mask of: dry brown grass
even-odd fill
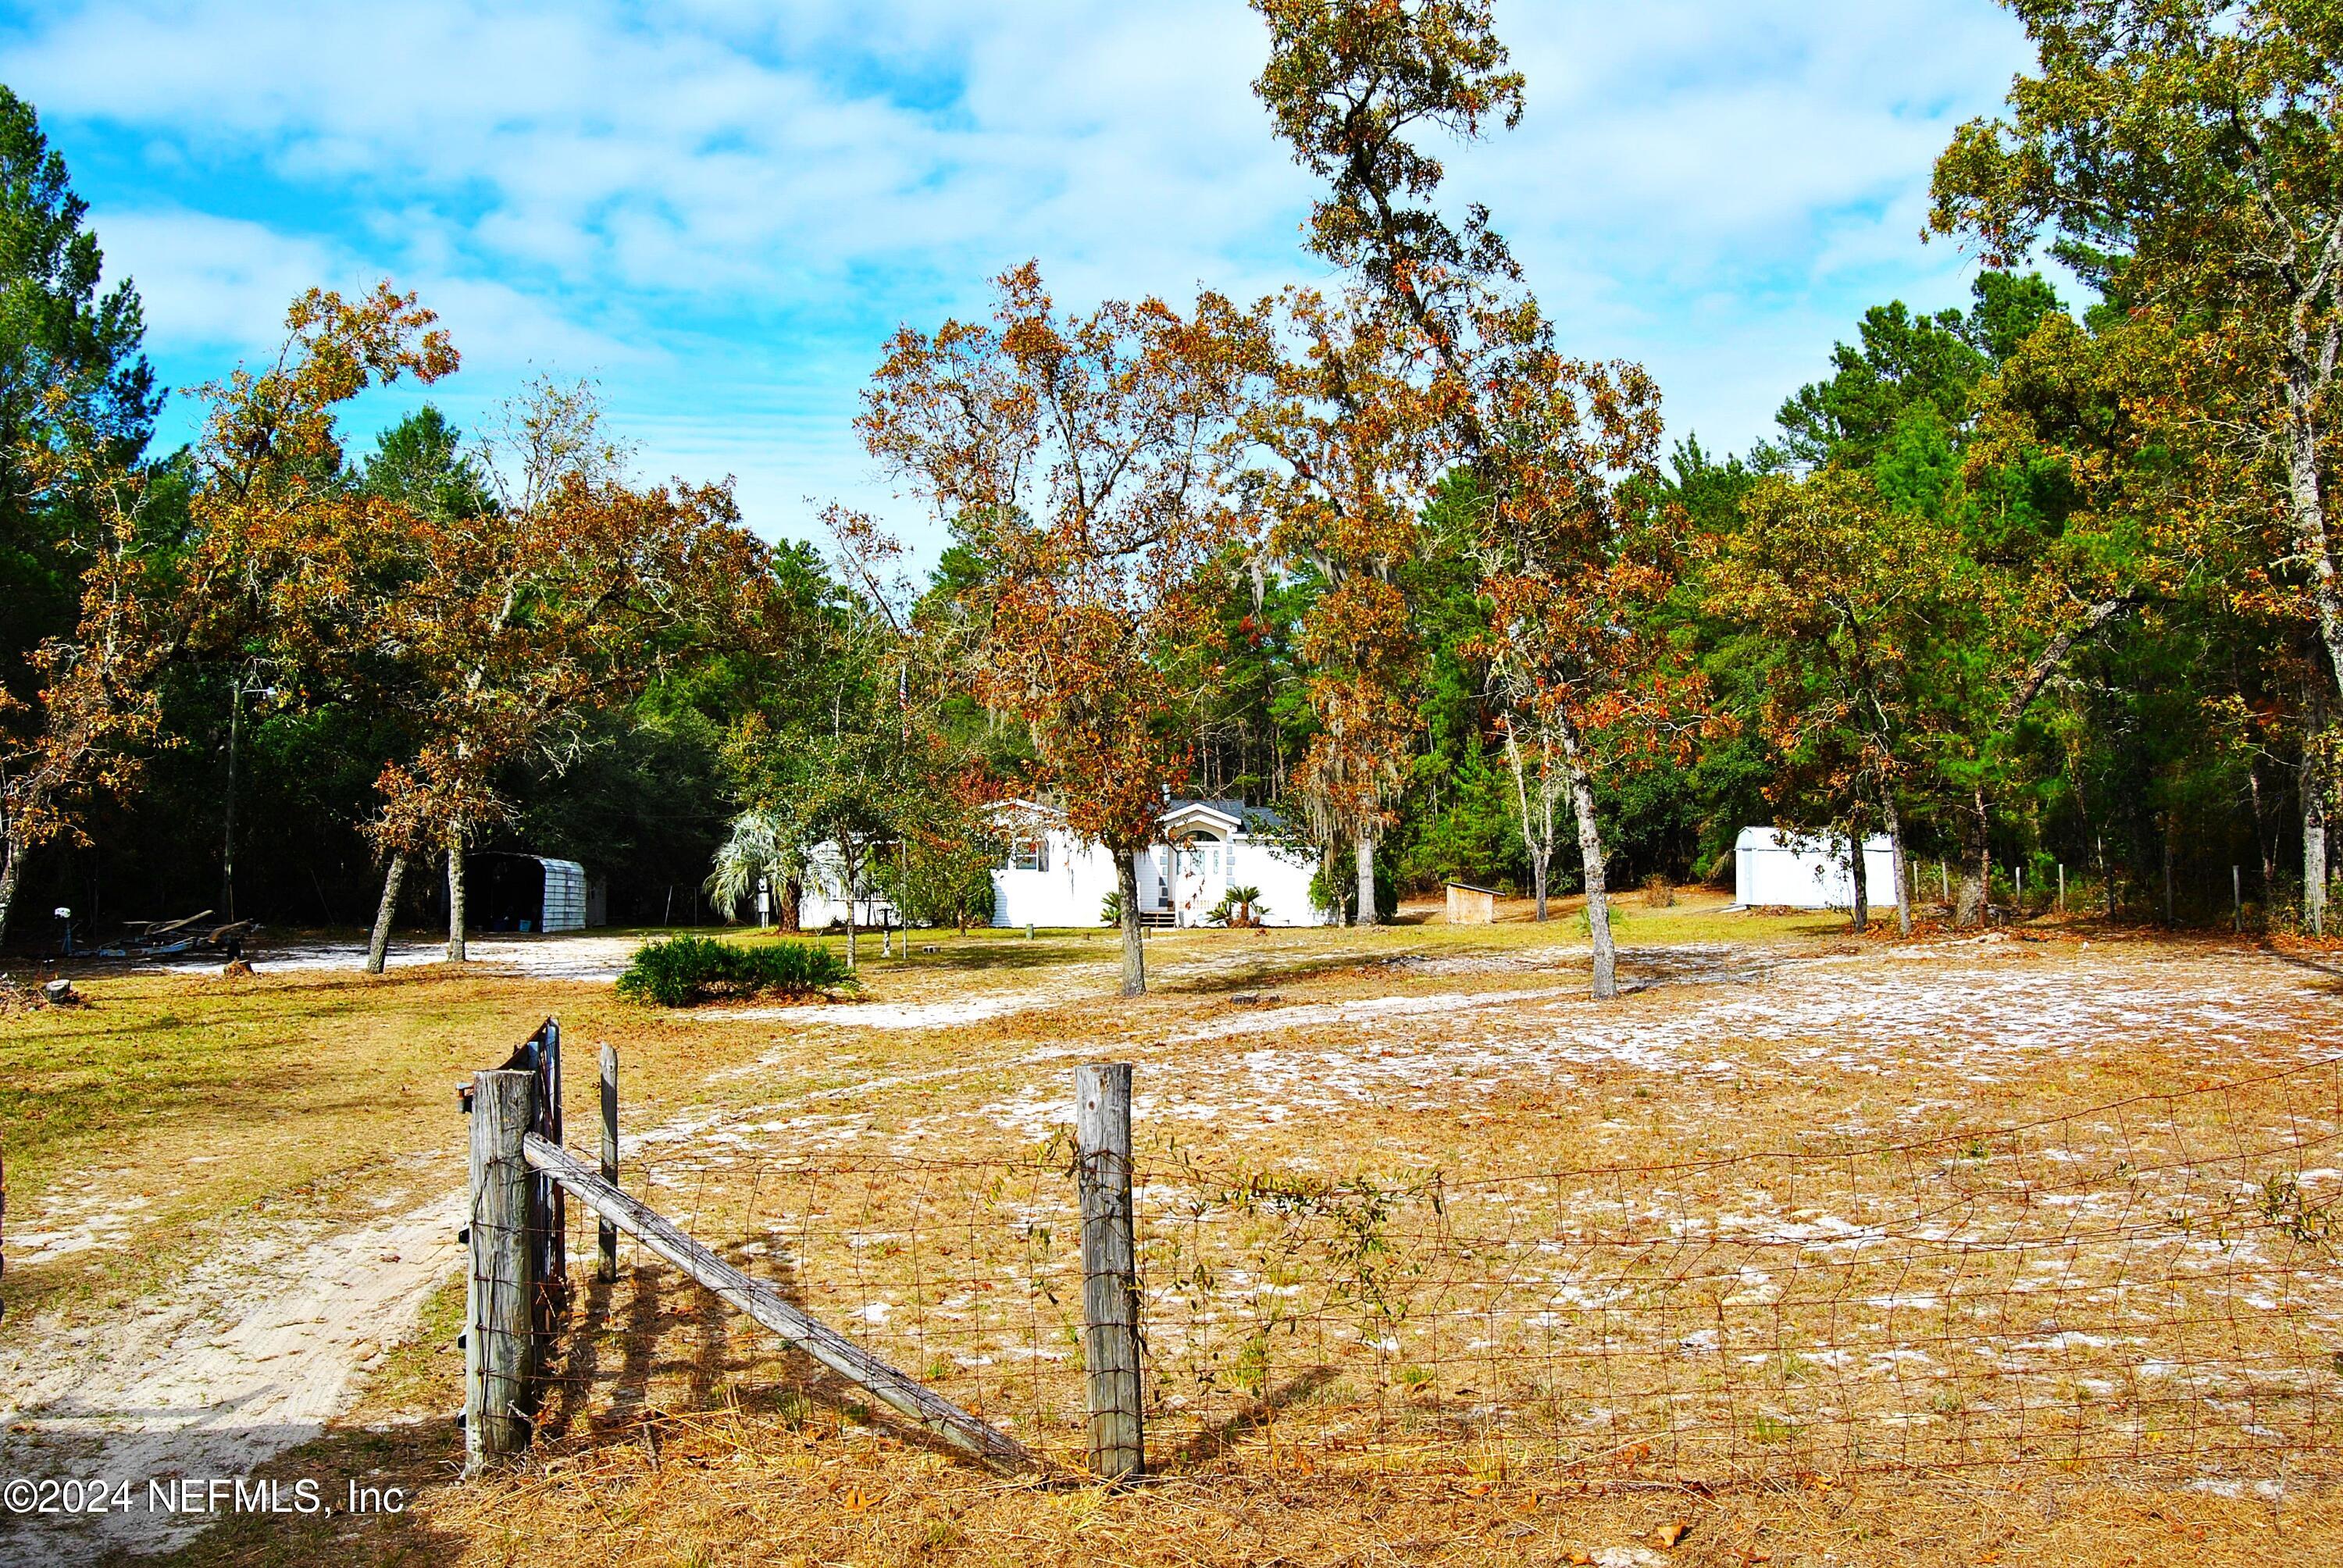
[[[2303,1563],[2343,1559],[2343,1515],[2328,1485],[2343,1273],[2308,1235],[2282,1256],[2248,1188],[2331,1133],[2343,1108],[2298,1078],[2196,1099],[2197,1085],[2258,1078],[2334,1052],[2334,976],[2222,943],[2133,940],[2110,933],[1916,948],[1841,940],[1834,919],[1755,921],[1702,899],[1628,917],[1630,997],[1607,1009],[1586,1002],[1574,926],[1178,935],[1154,942],[1155,993],[1107,1006],[1104,942],[992,940],[949,961],[873,976],[881,1006],[1015,991],[1040,1004],[951,1026],[871,1031],[810,1016],[729,1021],[561,1008],[573,1041],[606,1028],[628,1059],[629,1128],[670,1127],[628,1162],[628,1181],[739,1261],[1062,1459],[1078,1447],[1064,1165],[1049,1143],[1076,1060],[1137,1063],[1158,1375],[1153,1451],[1169,1475],[1135,1491],[1005,1486],[909,1438],[658,1264],[585,1292],[539,1450],[508,1473],[451,1485],[458,1370],[447,1322],[393,1356],[345,1431],[285,1462],[296,1473],[404,1478],[423,1502],[397,1520],[233,1523],[186,1553],[190,1562],[618,1560],[668,1563],[1565,1563],[1691,1525],[1669,1563]],[[1906,1450],[1903,1473],[1865,1473],[1827,1445],[1783,1445],[1766,1421],[1880,1424],[1916,1414],[2019,1460],[2006,1468],[1932,1469],[1945,1451]],[[1552,1292],[1543,1275],[1644,1289],[1609,1307],[1610,1357],[1571,1359],[1562,1340],[1471,1350],[1459,1313],[1523,1324]],[[1949,1192],[1970,1235],[2028,1247],[1786,1249],[1745,1221],[1865,1223]],[[2254,1412],[2209,1382],[2172,1446],[2141,1443],[2137,1384],[2076,1402],[2093,1380],[2168,1352],[2194,1372],[2268,1379]],[[1399,1270],[1366,1302],[1331,1252],[1367,1193],[1400,1194],[1380,1233]],[[2012,1312],[2032,1264],[2058,1261],[2049,1310],[1996,1321],[1860,1309],[1873,1296],[1931,1294]],[[2191,1271],[2148,1229],[2177,1213],[2253,1237],[2259,1251]],[[1926,1350],[1948,1375],[1801,1369],[1798,1346]],[[1534,1385],[1592,1370],[1611,1379],[1631,1442],[1594,1442],[1579,1391]],[[2086,1410],[2011,1448],[1983,1407]],[[2145,1344],[2094,1346],[2083,1311],[2135,1317]],[[1401,1312],[1397,1353],[1366,1352],[1361,1311]],[[2295,1223],[2316,1225],[2329,1180],[2304,1157]],[[1680,1354],[1693,1304],[1724,1318],[1717,1349]],[[1780,1297],[1724,1304],[1745,1266],[1773,1274]],[[1287,1211],[1242,1183],[1266,1171],[1301,1178]],[[1787,1341],[1793,1357],[1720,1380],[1716,1368]],[[1813,1157],[1894,1147],[1906,1156],[1848,1168]],[[664,1090],[635,1063],[672,1049],[679,1065]],[[2057,1445],[2078,1432],[2123,1436],[2121,1450]],[[2077,1108],[2123,1101],[2159,1108],[2073,1120]],[[1962,1362],[1965,1335],[2009,1352]]]
[[[195,1253],[217,1244],[221,1227],[283,1214],[332,1222],[447,1187],[460,1173],[454,1086],[503,1041],[516,1041],[544,1016],[559,1013],[573,1038],[626,1038],[647,1115],[755,1051],[761,1033],[747,1027],[687,1023],[616,1003],[606,987],[422,969],[381,978],[298,972],[234,980],[136,972],[76,980],[89,1004],[12,1018],[0,1026],[0,1124],[5,1131],[10,1200],[10,1315],[97,1299],[115,1303],[161,1282]]]
[[[277,1466],[281,1473],[414,1488],[421,1504],[397,1516],[338,1521],[232,1520],[172,1560],[191,1568],[354,1562],[442,1565],[586,1560],[669,1564],[790,1563],[1137,1564],[1570,1563],[1633,1546],[1681,1568],[1752,1565],[2040,1563],[2049,1568],[2332,1562],[2343,1549],[2343,1499],[2299,1482],[2271,1496],[2141,1485],[2081,1466],[2047,1465],[2013,1475],[1793,1476],[1765,1483],[1674,1488],[1653,1475],[1597,1481],[1415,1462],[1384,1470],[1333,1469],[1304,1443],[1262,1444],[1131,1489],[1004,1483],[883,1425],[858,1420],[850,1401],[729,1319],[680,1281],[634,1271],[601,1302],[606,1376],[642,1394],[613,1407],[558,1398],[549,1435],[526,1461],[480,1483],[453,1484],[454,1429],[443,1419],[406,1425],[397,1412],[418,1402],[443,1412],[459,1395],[455,1355],[413,1351],[346,1432]],[[1691,1527],[1671,1550],[1656,1545],[1679,1524]]]

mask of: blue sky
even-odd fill
[[[826,499],[870,507],[923,545],[933,536],[862,457],[850,429],[860,387],[891,329],[981,308],[988,276],[1034,256],[1063,304],[1207,286],[1244,297],[1323,276],[1297,240],[1312,194],[1249,94],[1265,41],[1242,0],[1085,5],[1067,0],[912,0],[885,8],[816,0],[501,5],[20,0],[0,14],[0,78],[36,105],[90,205],[112,274],[135,277],[147,306],[150,351],[166,382],[189,387],[274,347],[287,301],[313,282],[356,289],[387,276],[440,310],[465,356],[464,371],[428,396],[474,423],[534,372],[597,377],[645,476],[732,477],[759,532],[806,537]],[[1499,29],[1530,81],[1521,128],[1449,159],[1456,197],[1487,202],[1575,354],[1643,359],[1661,381],[1672,434],[1745,448],[1868,304],[1899,297],[1922,308],[1965,303],[1974,267],[1953,246],[1919,242],[1929,163],[1957,122],[1993,109],[2030,55],[2016,23],[1986,0],[1594,4],[1495,0]],[[388,394],[357,411],[362,427],[393,418],[421,396]],[[190,405],[176,398],[166,434],[189,429]]]

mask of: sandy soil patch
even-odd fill
[[[146,1511],[145,1478],[241,1476],[317,1437],[351,1404],[358,1383],[389,1347],[412,1333],[422,1302],[461,1262],[455,1237],[465,1210],[459,1193],[341,1234],[319,1234],[311,1226],[275,1229],[196,1267],[168,1293],[100,1332],[10,1322],[12,1345],[1,1357],[0,1467],[11,1473],[97,1475],[135,1481],[138,1507],[90,1519],[0,1519],[0,1544],[13,1533],[25,1560],[61,1563],[92,1559],[116,1546],[149,1553],[193,1537],[207,1521]]]
[[[644,940],[638,937],[554,935],[550,936],[477,937],[467,941],[468,961],[486,971],[606,984],[615,982]],[[300,942],[255,948],[246,957],[257,972],[363,972],[367,950],[363,941],[337,942]],[[386,955],[386,967],[408,968],[445,963],[445,942],[395,942]],[[152,968],[176,973],[216,974],[218,960],[182,959],[158,960]]]

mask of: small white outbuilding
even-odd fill
[[[1740,906],[1851,910],[1854,895],[1849,840],[1845,837],[1791,833],[1772,828],[1745,828],[1736,839],[1735,900]],[[1893,906],[1896,895],[1893,842],[1886,834],[1875,834],[1864,842],[1866,901],[1873,907]]]

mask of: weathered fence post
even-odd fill
[[[600,1047],[599,1101],[600,1138],[599,1173],[605,1181],[617,1185],[618,1158],[618,1057],[614,1047],[606,1042]],[[618,1279],[618,1228],[605,1218],[598,1223],[598,1278],[607,1282]]]
[[[2242,934],[2242,901],[2240,868],[2233,863],[2232,871],[2233,914],[2233,933]]]
[[[532,1176],[522,1146],[535,1112],[536,1073],[523,1070],[496,1070],[476,1073],[472,1091],[469,1156],[470,1192],[466,1345],[466,1474],[477,1473],[491,1457],[517,1452],[527,1444],[529,1430],[524,1410],[532,1344],[535,1242],[530,1231]]]
[[[529,1221],[534,1245],[532,1259],[533,1340],[528,1374],[532,1382],[543,1373],[556,1338],[567,1319],[569,1301],[567,1263],[566,1195],[557,1181],[538,1174],[533,1179]],[[534,1038],[537,1043],[537,1090],[531,1130],[558,1145],[564,1141],[561,1043],[558,1021],[548,1018]]]
[[[2057,867],[2057,910],[2059,914],[2063,916],[2066,909],[2066,878],[2062,860]]]
[[[1100,1063],[1076,1069],[1078,1181],[1081,1211],[1085,1353],[1091,1464],[1097,1474],[1112,1481],[1138,1474],[1144,1470],[1141,1341],[1131,1171],[1131,1063]]]

